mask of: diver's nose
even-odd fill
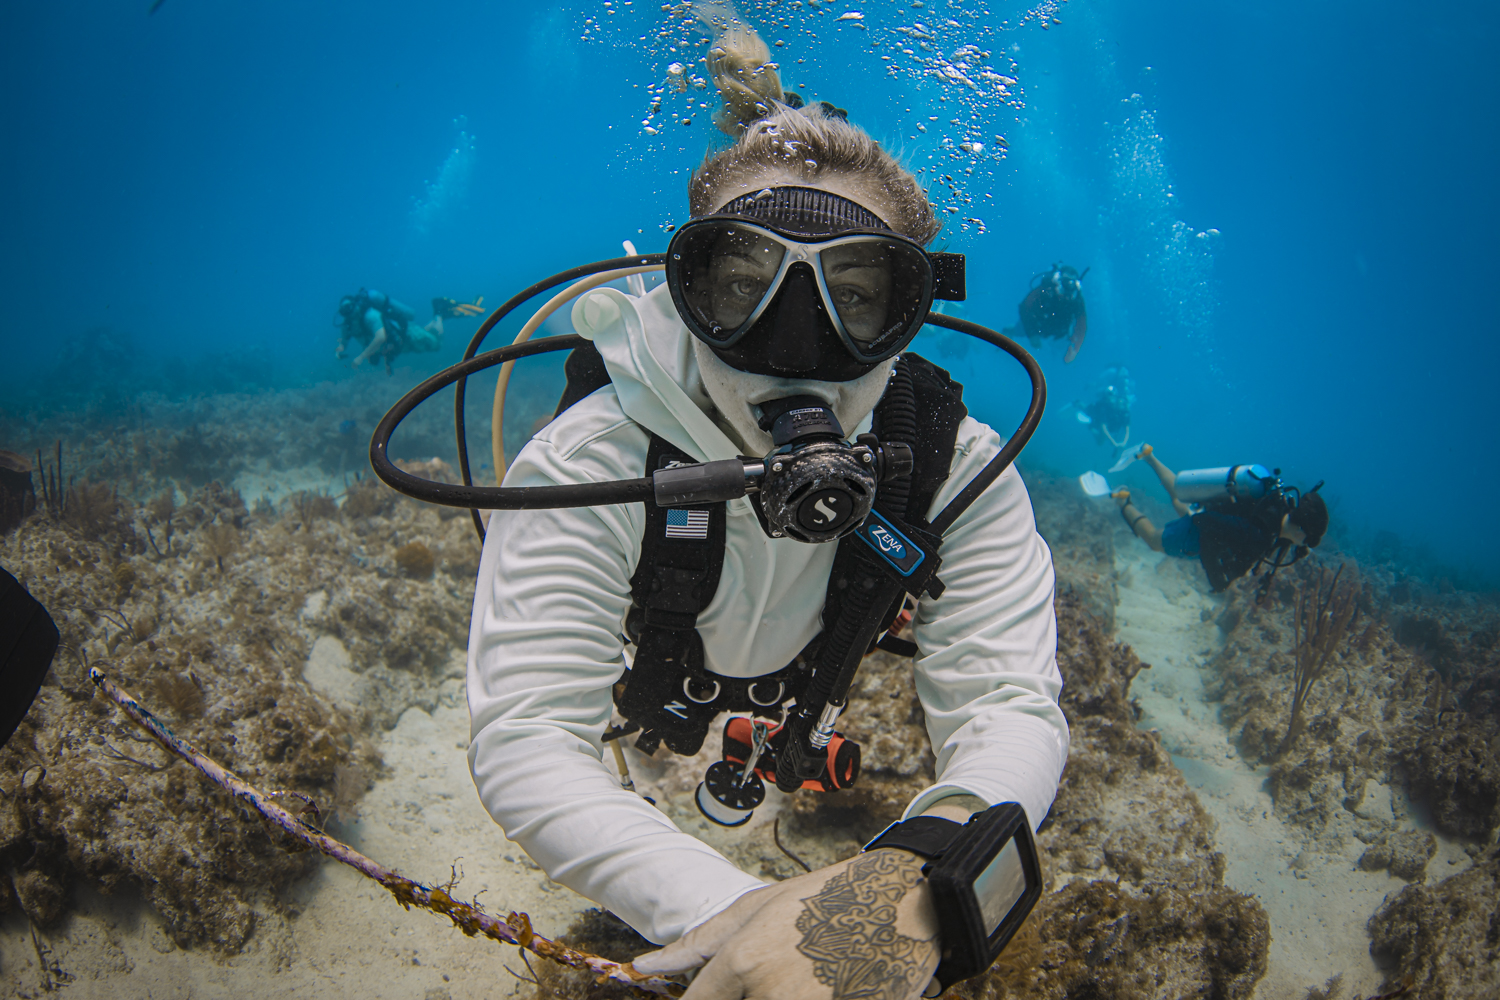
[[[795,376],[816,370],[819,356],[819,343],[823,329],[832,326],[816,285],[816,280],[809,263],[801,260],[791,265],[774,304],[773,328],[767,354],[767,362],[773,368]]]

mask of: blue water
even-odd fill
[[[762,1],[745,12],[778,47],[788,84],[849,109],[852,118],[927,172],[939,204],[959,206],[939,244],[969,254],[969,317],[997,327],[1012,323],[1029,277],[1057,259],[1088,267],[1089,339],[1076,364],[1064,368],[1058,343],[1040,349],[1055,403],[1025,460],[1067,474],[1108,467],[1110,458],[1062,408],[1110,364],[1128,364],[1137,386],[1134,431],[1174,467],[1264,462],[1304,486],[1326,478],[1340,544],[1355,552],[1382,528],[1476,584],[1495,585],[1500,535],[1489,507],[1500,489],[1493,436],[1500,424],[1491,289],[1497,272],[1495,167],[1500,92],[1490,71],[1500,17],[1493,5],[1075,0],[1038,19],[1019,4],[875,2],[793,6]],[[334,365],[332,315],[339,296],[367,284],[419,307],[436,294],[497,303],[517,288],[574,263],[616,256],[627,237],[644,252],[663,250],[668,226],[685,218],[685,177],[716,133],[703,109],[648,135],[641,124],[670,60],[699,58],[701,44],[673,52],[662,4],[244,3],[94,3],[8,4],[0,11],[0,187],[6,192],[0,263],[6,394],[28,391],[80,334],[104,327],[141,370],[219,353],[255,356],[277,384],[362,377],[382,399],[407,385]],[[1011,363],[948,342],[918,344],[967,383],[974,412],[1004,428],[1022,412],[1024,387]],[[920,21],[938,55],[972,43],[1014,84],[1010,101],[921,73]],[[475,323],[454,321],[442,353],[413,359],[425,372],[456,359]],[[947,157],[941,143],[983,136],[983,152]],[[1125,480],[1150,487],[1139,466]]]

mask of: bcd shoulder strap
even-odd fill
[[[631,581],[633,603],[626,620],[626,638],[637,646],[631,667],[614,691],[620,713],[642,732],[635,745],[649,755],[663,742],[676,754],[697,754],[715,717],[723,711],[767,713],[802,694],[824,638],[836,629],[844,608],[843,591],[869,570],[870,547],[853,535],[841,540],[825,598],[822,633],[783,669],[755,678],[733,678],[708,671],[696,621],[717,593],[724,557],[727,510],[725,503],[678,509],[645,505],[646,524],[636,572]],[[894,526],[934,551],[941,539],[929,530],[926,514],[950,470],[957,429],[968,413],[962,402],[962,388],[943,369],[910,352],[902,356],[890,388],[875,411],[872,428],[882,440],[902,441],[913,449],[913,475],[881,489],[874,508]],[[565,366],[569,381],[555,416],[610,382],[602,358],[592,343],[573,350]],[[646,461],[646,473],[693,459],[652,433]],[[899,600],[883,613],[882,633],[901,610]]]

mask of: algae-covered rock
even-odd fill
[[[1383,906],[1369,922],[1372,955],[1386,968],[1388,990],[1410,982],[1409,996],[1417,1000],[1500,997],[1500,848],[1493,848],[1472,867],[1436,884],[1408,886]]]
[[[387,545],[382,559],[363,556],[364,538],[339,517],[305,523],[292,505],[252,516],[236,492],[211,482],[179,503],[159,499],[139,510],[114,493],[89,501],[106,513],[57,519],[34,516],[0,542],[0,560],[49,608],[62,633],[64,646],[28,717],[0,754],[0,878],[8,898],[44,927],[67,916],[73,883],[83,879],[105,894],[133,886],[163,915],[178,944],[207,943],[226,953],[242,948],[265,908],[280,906],[274,892],[312,871],[316,856],[294,851],[189,766],[167,756],[92,687],[84,664],[97,666],[166,721],[174,732],[293,809],[305,810],[304,795],[318,804],[309,821],[348,822],[379,764],[368,725],[396,718],[410,703],[436,703],[462,639],[468,600],[452,596],[440,582],[402,580]],[[360,601],[381,624],[354,643],[347,670],[364,676],[361,699],[340,704],[303,678],[309,651],[344,605]],[[456,546],[467,525],[406,503],[366,519],[394,543],[420,535]],[[389,674],[404,677],[404,684],[380,682]]]
[[[1420,882],[1425,880],[1427,863],[1437,851],[1436,837],[1415,831],[1400,831],[1383,836],[1363,852],[1358,864],[1361,869],[1369,871],[1389,870],[1391,874],[1410,882]]]
[[[1500,828],[1500,717],[1495,708],[1500,609],[1469,594],[1428,595],[1420,617],[1392,605],[1379,569],[1366,576],[1360,601],[1360,617],[1338,648],[1328,673],[1314,686],[1304,711],[1305,729],[1290,745],[1285,744],[1294,679],[1292,616],[1298,588],[1314,580],[1314,570],[1300,566],[1281,575],[1270,602],[1257,604],[1252,586],[1235,589],[1220,620],[1228,638],[1211,665],[1214,691],[1224,700],[1220,718],[1239,732],[1239,751],[1248,760],[1270,764],[1269,784],[1279,817],[1334,846],[1377,822],[1393,829],[1403,817],[1377,818],[1358,814],[1365,786],[1372,782],[1404,788],[1411,800],[1425,809],[1439,833],[1484,841]],[[1369,865],[1384,857],[1378,850]]]
[[[1045,859],[1049,891],[993,971],[954,992],[959,996],[976,998],[1142,998],[1172,996],[1249,997],[1266,969],[1270,938],[1268,919],[1257,900],[1223,885],[1224,858],[1214,850],[1212,822],[1154,734],[1138,731],[1128,699],[1129,682],[1143,666],[1128,647],[1113,642],[1074,596],[1058,597],[1059,665],[1065,680],[1063,707],[1072,728],[1070,753],[1048,825],[1037,838]]]

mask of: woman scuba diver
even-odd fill
[[[734,144],[707,157],[688,182],[690,219],[675,233],[666,256],[666,282],[640,295],[599,287],[574,304],[574,328],[590,342],[573,353],[561,412],[516,455],[503,486],[586,491],[616,481],[656,483],[656,503],[495,510],[489,518],[476,588],[469,649],[470,763],[479,796],[499,824],[552,878],[606,907],[664,949],[635,960],[636,970],[662,975],[703,967],[685,994],[689,1000],[878,996],[907,1000],[985,970],[1041,892],[1031,830],[1047,815],[1068,750],[1068,726],[1058,705],[1053,567],[1019,474],[988,465],[1018,448],[966,413],[958,384],[907,348],[937,295],[962,298],[961,258],[926,251],[940,226],[920,185],[891,155],[829,105],[797,106],[783,90],[764,42],[730,14],[719,18],[710,60]],[[740,712],[725,734],[741,755],[712,766],[696,801],[706,817],[727,826],[743,823],[764,794],[760,775],[786,789],[843,787],[858,776],[858,750],[833,730],[852,672],[825,672],[821,656],[859,629],[854,668],[872,637],[911,656],[939,777],[864,854],[771,886],[742,870],[624,786],[603,753],[613,708],[640,749],[696,753],[720,712]],[[739,485],[728,500],[664,502],[665,478],[728,468]],[[917,595],[912,644],[888,634],[906,588]],[[773,474],[797,462],[813,473],[783,497]],[[1045,393],[1036,370],[1036,419]],[[761,492],[744,496],[753,468]]]
[[[1159,529],[1131,503],[1129,490],[1123,488],[1112,494],[1132,532],[1153,550],[1177,558],[1199,558],[1215,593],[1267,561],[1270,567],[1262,587],[1268,587],[1275,570],[1305,556],[1310,548],[1318,547],[1330,523],[1327,507],[1319,493],[1322,481],[1305,493],[1281,483],[1278,470],[1248,465],[1174,473],[1155,456],[1152,446],[1144,443],[1135,457],[1148,461],[1180,516]],[[1283,560],[1290,549],[1293,558]]]

